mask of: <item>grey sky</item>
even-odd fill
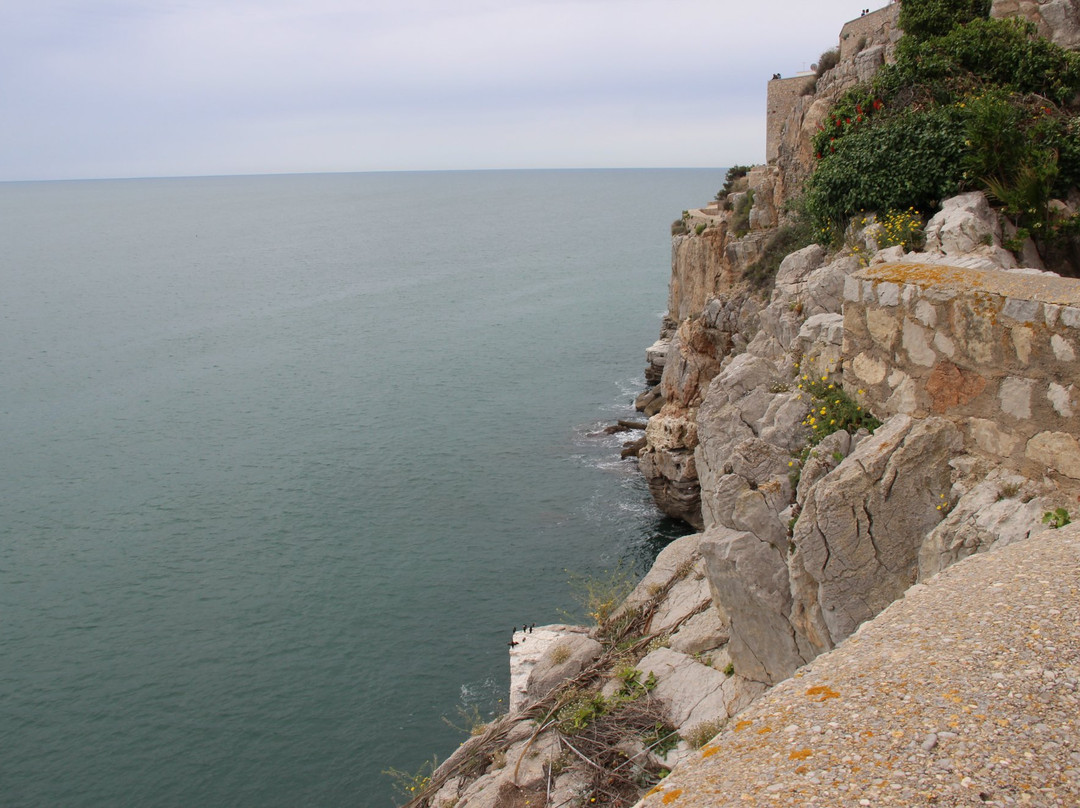
[[[253,173],[477,168],[714,166],[763,160],[765,84],[775,71],[787,75],[809,67],[861,7],[836,0],[763,0],[757,3],[720,0],[158,0],[0,0],[0,180]]]

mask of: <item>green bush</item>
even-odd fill
[[[816,65],[815,73],[817,78],[820,78],[824,73],[833,68],[840,62],[840,51],[836,48],[830,48],[821,54]]]
[[[817,229],[834,238],[854,211],[931,210],[943,198],[966,189],[986,189],[1007,208],[1048,224],[1046,202],[1054,195],[1063,196],[1080,181],[1080,120],[1063,108],[1080,90],[1080,56],[1037,36],[1033,24],[1015,19],[986,19],[982,0],[908,0],[900,14],[909,24],[897,50],[897,62],[882,68],[871,83],[849,90],[836,103],[813,141],[818,165],[806,187],[806,207]]]
[[[933,209],[941,199],[956,193],[963,177],[960,163],[964,150],[964,125],[958,110],[946,107],[919,112],[911,110],[862,126],[843,137],[828,141],[816,170],[805,185],[805,205],[818,230],[837,231],[854,211],[874,211],[905,210],[911,207],[921,210]]]
[[[917,39],[944,35],[956,25],[966,23],[976,19],[988,17],[991,9],[991,0],[905,0],[901,6],[898,23],[905,34]]]
[[[740,238],[749,231],[749,224],[750,212],[752,208],[754,199],[754,191],[750,189],[735,207],[734,214],[729,224],[730,229],[736,238]]]
[[[815,242],[816,235],[809,219],[804,216],[794,216],[787,222],[774,229],[766,242],[761,257],[747,267],[744,276],[755,289],[767,289],[771,287],[780,265],[787,255]]]

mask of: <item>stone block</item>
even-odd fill
[[[1066,388],[1056,383],[1051,382],[1048,387],[1047,398],[1058,415],[1067,418],[1072,417],[1073,413],[1072,402],[1073,384]]]
[[[1031,400],[1034,383],[1032,379],[1028,379],[1016,377],[1008,377],[1002,381],[998,397],[1002,411],[1019,420],[1024,420],[1031,417]]]
[[[899,328],[897,318],[890,313],[879,308],[868,308],[866,314],[867,328],[873,340],[887,351],[891,351]]]
[[[865,351],[856,356],[852,362],[852,370],[859,379],[869,385],[878,385],[884,380],[887,370],[886,364]]]
[[[1028,442],[1025,449],[1025,457],[1045,467],[1058,472],[1072,479],[1080,480],[1080,444],[1074,435],[1062,432],[1044,431],[1032,437]]]
[[[1010,457],[1019,444],[1020,438],[1014,434],[1001,430],[994,421],[978,418],[971,418],[968,424],[968,433],[971,440],[980,450],[999,457]]]
[[[950,362],[942,361],[935,366],[926,382],[926,389],[931,399],[931,411],[941,414],[955,407],[969,403],[984,391],[987,385],[987,379],[973,372],[962,370]]]
[[[1051,336],[1051,347],[1055,356],[1059,361],[1066,362],[1073,362],[1076,358],[1075,350],[1069,340],[1057,334]]]

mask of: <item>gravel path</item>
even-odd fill
[[[1032,539],[967,559],[915,588],[831,653],[823,655],[738,715],[698,756],[683,764],[639,804],[643,808],[717,806],[1080,806],[1080,526],[1045,531]]]

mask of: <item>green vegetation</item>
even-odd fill
[[[695,226],[695,235],[700,235],[704,232],[707,227],[706,223],[702,222]]]
[[[774,229],[766,242],[761,257],[747,268],[745,276],[754,288],[761,290],[770,289],[780,265],[787,255],[815,242],[816,236],[813,226],[808,218],[795,213],[785,223]]]
[[[723,203],[725,202],[729,194],[738,189],[741,180],[746,177],[752,166],[740,165],[735,165],[727,170],[724,184],[715,196],[716,201]]]
[[[655,675],[651,673],[643,682],[639,681],[640,671],[628,666],[617,674],[622,683],[618,691],[610,698],[606,698],[598,692],[580,692],[572,695],[555,715],[559,731],[567,735],[573,735],[585,729],[601,717],[614,713],[625,705],[646,695],[656,687],[657,681]]]
[[[590,576],[567,572],[572,595],[585,614],[598,625],[607,621],[617,607],[629,594],[637,583],[638,577],[630,566],[621,563],[614,568],[605,572]],[[571,620],[576,619],[575,615],[569,614]]]
[[[991,0],[916,0],[902,4],[899,17],[899,25],[906,35],[918,40],[944,35],[956,25],[966,23],[976,19],[984,19],[988,17],[991,9]]]
[[[754,191],[749,188],[734,207],[734,214],[729,225],[735,238],[739,238],[746,234],[749,230],[749,219],[754,199]]]
[[[1056,529],[1062,527],[1071,523],[1070,515],[1066,509],[1062,507],[1058,507],[1052,511],[1045,512],[1042,518],[1042,522],[1049,525],[1052,529]]]
[[[808,394],[811,399],[811,409],[802,423],[811,429],[808,441],[808,447],[815,446],[830,434],[842,430],[854,433],[860,429],[865,428],[872,433],[882,423],[846,393],[841,386],[832,381],[827,373],[817,377],[815,371],[802,374],[798,388]]]
[[[703,722],[692,727],[683,737],[693,749],[700,749],[721,731],[727,723],[726,719],[714,719],[714,720]]]
[[[817,78],[820,78],[824,73],[833,68],[839,63],[840,57],[840,51],[836,48],[830,48],[821,54],[816,65],[815,73]]]
[[[393,768],[385,769],[382,774],[391,778],[394,792],[399,796],[409,801],[423,793],[430,782],[431,776],[438,766],[437,759],[433,757],[430,761],[424,762],[416,772],[408,772]]]
[[[1034,25],[1019,19],[988,19],[989,0],[906,0],[899,21],[906,34],[897,46],[896,63],[884,66],[871,81],[846,92],[831,109],[813,142],[818,164],[805,189],[805,206],[822,241],[837,241],[848,220],[857,211],[933,210],[943,198],[965,190],[984,190],[1018,226],[1043,241],[1071,236],[1080,226],[1070,220],[1054,220],[1047,205],[1080,183],[1080,119],[1070,105],[1080,88],[1080,54],[1070,52],[1037,35]]]

